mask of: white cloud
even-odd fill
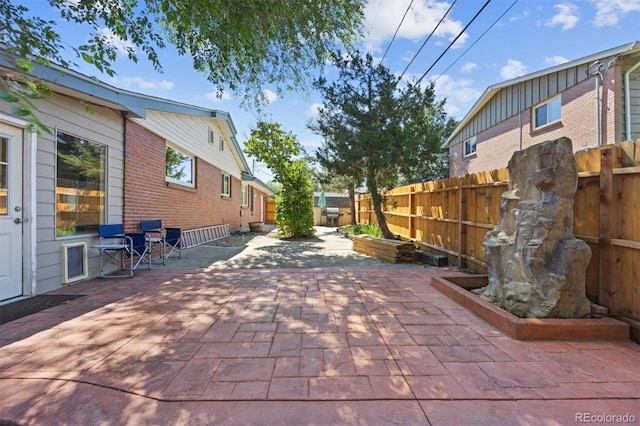
[[[551,66],[559,65],[565,63],[569,61],[568,59],[562,56],[551,56],[549,57],[545,57],[544,61]]]
[[[387,47],[382,45],[388,43],[392,38],[398,27],[411,0],[373,0],[368,2],[365,12],[365,30],[369,32],[364,41],[365,49],[371,52],[382,52]],[[395,38],[416,41],[425,39],[436,26],[449,7],[449,2],[434,0],[414,0]],[[454,39],[460,32],[464,26],[461,22],[452,20],[447,17],[440,25],[433,36],[449,41]],[[462,45],[468,37],[465,33],[456,43],[456,47]]]
[[[545,25],[550,27],[561,26],[563,31],[570,29],[576,26],[576,25],[579,20],[578,10],[577,6],[571,3],[559,3],[553,7],[558,11]]]
[[[204,94],[204,97],[208,100],[214,102],[218,102],[227,100],[231,100],[232,98],[230,94],[226,92],[222,92],[220,95],[217,91],[211,91],[213,92],[208,92]]]
[[[526,72],[526,66],[522,62],[515,60],[509,59],[506,65],[502,67],[500,73],[502,78],[506,80],[512,79],[524,75]]]
[[[104,27],[99,30],[99,34],[103,40],[105,44],[110,46],[116,49],[119,54],[123,56],[127,56],[131,52],[135,52],[135,45],[128,40],[124,40],[115,34],[113,32],[110,28]]]
[[[141,77],[136,76],[132,77],[128,77],[118,78],[116,77],[112,79],[112,84],[124,88],[135,88],[143,90],[153,89],[170,90],[174,87],[174,83],[166,80],[147,80]]]
[[[521,14],[514,15],[509,18],[509,22],[514,22],[528,18],[529,14],[530,16],[530,11],[527,9],[526,9],[521,12],[519,13]]]
[[[637,0],[590,0],[596,8],[596,13],[593,23],[597,26],[610,26],[617,25],[621,17],[629,13],[636,12],[640,12],[640,2]]]
[[[482,90],[473,87],[473,81],[469,79],[453,79],[447,75],[439,75],[435,84],[435,92],[439,100],[440,99],[446,98],[444,109],[448,115],[461,119],[464,114],[466,114],[473,104],[482,94]]]
[[[310,140],[302,141],[301,144],[306,152],[310,154],[314,153],[317,149],[323,146],[323,141],[322,139],[318,139],[316,140]]]
[[[263,90],[263,94],[268,104],[270,104],[278,100],[278,95],[274,92],[268,89],[264,89],[266,90]]]
[[[462,67],[461,70],[463,73],[468,73],[473,71],[473,70],[478,68],[478,65],[474,63],[470,62],[465,62]]]
[[[315,120],[318,115],[319,110],[322,106],[322,104],[320,103],[312,103],[314,104],[309,105],[305,113],[307,119],[313,121]]]

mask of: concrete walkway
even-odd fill
[[[306,245],[320,249],[299,249],[297,255],[316,265],[277,256],[288,251],[277,241],[263,242],[259,237],[245,250],[263,253],[264,261],[243,258],[244,251],[228,258],[242,269],[225,269],[215,260],[202,267],[183,268],[192,252],[186,251],[180,269],[167,266],[137,273],[133,279],[88,281],[56,292],[85,295],[66,304],[0,326],[0,419],[27,425],[177,425],[212,424],[237,425],[337,425],[349,424],[462,425],[562,425],[602,419],[604,424],[620,424],[623,419],[640,422],[640,346],[630,341],[515,341],[433,289],[429,280],[434,274],[455,275],[455,270],[409,265],[367,264],[349,267],[339,262],[353,254],[343,253],[328,267],[316,254],[331,251],[319,242]],[[304,268],[270,268],[291,262]]]

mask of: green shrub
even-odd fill
[[[374,224],[360,224],[356,225],[352,225],[344,226],[343,229],[347,232],[351,234],[358,235],[363,234],[370,235],[376,237],[383,238],[382,233],[378,225]]]

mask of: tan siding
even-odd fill
[[[137,123],[165,139],[179,149],[186,150],[188,154],[201,158],[207,162],[236,177],[241,178],[242,167],[240,161],[233,152],[232,143],[229,137],[228,131],[224,132],[218,126],[217,119],[165,113],[156,111],[148,111],[146,119],[131,119]],[[211,128],[224,140],[224,150],[220,151],[218,143],[213,144],[209,143],[208,133]]]

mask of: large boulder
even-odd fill
[[[587,244],[573,236],[573,200],[577,187],[577,169],[571,142],[567,137],[556,140],[545,142],[515,153],[508,164],[510,179],[508,190],[502,195],[500,220],[497,227],[486,234],[484,244],[489,280],[488,286],[477,292],[485,299],[520,317],[527,318],[580,318],[590,315],[590,301],[586,298],[585,281],[585,270],[591,256],[591,250]]]

